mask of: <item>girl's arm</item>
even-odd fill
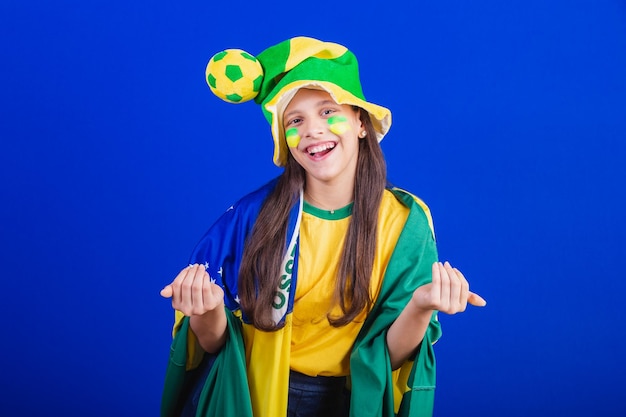
[[[162,297],[172,298],[172,307],[190,318],[190,328],[196,336],[200,345],[206,352],[215,353],[224,345],[227,335],[226,329],[227,321],[224,305],[224,293],[221,287],[212,282],[203,265],[190,265],[182,270],[174,280],[161,291]]]
[[[474,306],[486,306],[486,301],[478,295],[469,291],[469,283],[458,269],[454,268],[447,262],[443,264],[439,262],[435,262],[432,267],[432,282],[415,289],[412,298],[389,329],[387,335],[387,342],[392,369],[397,369],[410,357],[414,354],[424,336],[432,315],[435,310],[449,314],[453,314],[465,311],[468,302]]]

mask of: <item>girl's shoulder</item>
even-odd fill
[[[430,209],[426,203],[423,200],[413,193],[397,186],[389,186],[386,190],[386,192],[391,193],[401,204],[415,212],[418,212],[427,222],[434,237],[434,225]]]
[[[430,213],[430,210],[425,202],[415,194],[405,189],[395,186],[390,186],[386,188],[386,191],[392,194],[400,201],[406,206],[412,206],[411,202],[415,203],[426,212]]]

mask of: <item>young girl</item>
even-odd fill
[[[206,233],[193,252],[190,263],[160,294],[171,298],[176,314],[173,340],[162,404],[162,416],[357,416],[432,415],[435,380],[433,344],[441,335],[437,311],[453,314],[464,311],[468,302],[481,307],[486,301],[469,291],[469,284],[458,269],[438,262],[429,209],[415,196],[387,184],[385,163],[379,142],[391,126],[390,111],[364,100],[355,56],[341,45],[299,36],[271,47],[257,56],[265,73],[256,99],[270,124],[274,141],[274,162],[285,171],[276,179],[237,202]]]

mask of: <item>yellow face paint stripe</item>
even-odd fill
[[[345,116],[333,116],[328,119],[329,128],[331,132],[337,135],[343,134],[350,130],[350,127]]]
[[[287,144],[290,148],[294,148],[297,147],[301,139],[300,134],[299,136],[297,128],[290,128],[286,130],[285,135]]]

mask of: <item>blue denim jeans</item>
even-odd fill
[[[345,387],[346,377],[311,377],[291,370],[290,375],[287,417],[349,417],[350,393]],[[180,413],[180,417],[195,417],[201,391],[214,361],[213,357],[206,355],[205,359],[195,372],[191,389]]]
[[[187,393],[187,397],[183,405],[180,415],[180,417],[195,417],[201,393],[212,366],[215,360],[215,356],[206,354],[203,360],[196,370],[193,373],[190,392]]]
[[[346,377],[312,377],[291,371],[290,375],[288,405],[287,417],[345,417],[349,416],[350,395],[349,391],[345,388]]]

